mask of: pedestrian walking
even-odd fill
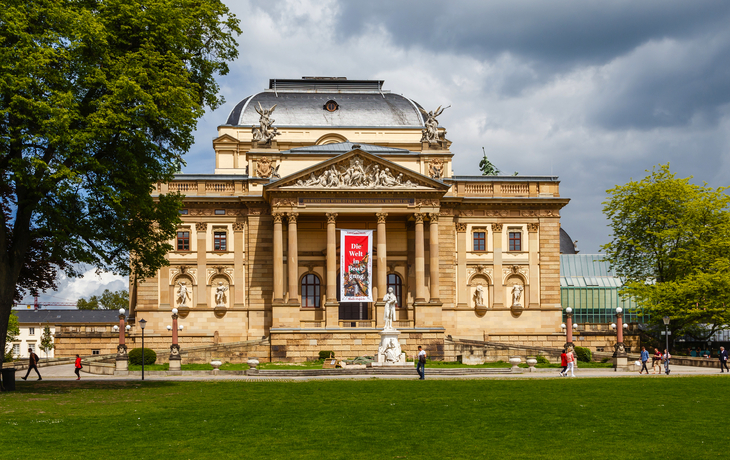
[[[425,379],[425,372],[426,354],[425,350],[423,350],[421,346],[418,346],[418,353],[417,357],[418,361],[417,366],[417,371],[421,380]]]
[[[563,376],[567,376],[568,361],[567,360],[567,350],[564,349],[560,356],[562,369],[559,375],[565,377]]]
[[[642,366],[640,370],[640,375],[645,369],[647,376],[649,373],[647,366],[647,362],[649,358],[649,354],[645,347],[642,347],[641,355],[641,360]]]
[[[80,380],[80,371],[82,368],[81,359],[79,355],[77,354],[76,353],[75,368],[75,373],[77,376],[77,380]]]
[[[656,348],[655,349],[654,354],[652,358],[653,374],[657,374],[661,373],[661,365],[662,355],[660,351]]]
[[[662,356],[662,360],[664,364],[665,370],[666,375],[669,375],[670,371],[669,365],[670,366],[671,355],[666,348]]]
[[[575,377],[574,373],[576,357],[575,353],[574,353],[572,348],[569,348],[567,353],[566,355],[567,367],[571,374],[571,377]],[[567,377],[567,373],[566,371],[566,375]]]
[[[726,369],[730,373],[730,369],[728,369],[728,353],[725,349],[724,347],[720,347],[719,357],[720,363],[721,373],[725,372]]]
[[[36,370],[35,371],[38,376],[38,381],[42,380],[41,376],[38,369],[37,364],[39,360],[38,356],[33,352],[32,348],[28,348],[29,356],[29,367],[25,377],[21,378],[26,381],[31,371],[32,370]]]

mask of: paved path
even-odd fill
[[[230,381],[234,380],[249,381],[297,381],[320,380],[345,380],[388,379],[411,380],[419,378],[414,370],[413,376],[405,375],[340,375],[293,377],[269,376],[253,376],[231,375],[158,376],[147,374],[144,380],[155,381]],[[530,372],[511,374],[440,375],[429,374],[427,366],[426,371],[426,378],[435,380],[450,379],[543,379],[548,378],[563,379],[558,375],[559,369],[539,369],[535,372]],[[606,378],[623,377],[646,378],[669,378],[663,374],[639,375],[637,371],[616,372],[612,369],[579,369],[575,372],[576,378]],[[75,381],[74,364],[45,367],[40,369],[44,381]],[[727,375],[730,381],[730,373],[721,374],[717,369],[691,366],[671,366],[670,377],[681,376],[706,375]],[[81,376],[82,381],[140,381],[140,376],[113,376],[89,374],[82,371]],[[24,371],[16,373],[16,381],[25,375]],[[28,381],[35,381],[35,372],[32,372]]]

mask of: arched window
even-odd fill
[[[320,280],[318,276],[314,274],[308,274],[301,278],[301,307],[306,307],[319,308],[321,300],[320,295]]]
[[[388,274],[387,282],[388,288],[393,288],[397,301],[397,308],[402,308],[406,307],[402,301],[402,282],[401,277],[397,274]]]

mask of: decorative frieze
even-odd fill
[[[204,232],[208,230],[207,229],[208,224],[204,222],[198,222],[195,224],[196,230],[196,231],[200,232]]]

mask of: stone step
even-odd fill
[[[417,375],[415,368],[367,368],[363,369],[263,369],[258,372],[258,376],[299,377],[338,375]],[[433,375],[473,375],[496,374],[507,374],[511,373],[511,368],[474,368],[476,369],[463,368],[429,369],[427,366],[426,373]]]

